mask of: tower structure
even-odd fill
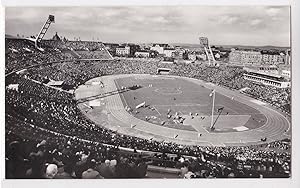
[[[202,49],[204,49],[207,58],[210,66],[215,66],[216,64],[216,62],[210,46],[209,43],[208,38],[206,37],[199,37],[200,47]]]
[[[48,18],[44,24],[42,28],[37,36],[37,37],[34,42],[35,42],[35,47],[38,48],[39,48],[39,44],[42,40],[50,26],[51,23],[55,23],[55,19],[54,15],[49,15]]]

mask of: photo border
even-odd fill
[[[300,131],[299,124],[300,126],[299,111],[299,99],[295,96],[300,96],[299,86],[300,74],[300,55],[295,52],[300,52],[299,40],[300,38],[299,26],[300,20],[300,12],[298,0],[291,1],[287,0],[266,0],[262,1],[258,0],[243,1],[231,0],[212,0],[200,1],[194,0],[182,1],[184,0],[162,1],[156,0],[143,2],[135,0],[119,1],[114,0],[108,1],[67,0],[44,1],[32,0],[23,1],[21,0],[2,0],[2,6],[63,6],[67,5],[78,6],[97,6],[144,5],[276,5],[291,5],[291,34],[292,68],[292,141],[292,178],[286,179],[279,179],[275,178],[269,179],[198,179],[187,180],[179,179],[174,180],[170,179],[150,179],[133,180],[129,179],[123,180],[118,179],[92,180],[9,180],[5,180],[5,163],[4,159],[5,151],[4,145],[5,129],[4,113],[5,113],[4,97],[5,93],[4,84],[5,80],[4,76],[5,54],[4,50],[5,20],[5,12],[4,7],[0,7],[0,22],[1,42],[0,46],[1,52],[1,95],[3,100],[1,100],[1,147],[1,160],[0,164],[2,185],[4,187],[29,187],[33,188],[38,187],[87,187],[91,187],[116,186],[137,187],[141,186],[146,187],[161,187],[165,186],[180,187],[197,187],[201,186],[214,187],[226,186],[244,188],[261,186],[265,188],[272,187],[300,187],[299,178],[300,177],[299,170],[299,136],[296,134]]]

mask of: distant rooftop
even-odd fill
[[[52,38],[52,40],[61,41],[61,38],[58,36],[57,31],[56,33]]]
[[[166,48],[163,49],[165,50],[176,50],[174,48],[170,48],[166,47]]]
[[[159,45],[161,47],[169,47],[169,45],[167,44],[153,43],[153,45],[151,46],[156,47],[154,46]]]

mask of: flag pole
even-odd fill
[[[211,120],[211,124],[210,129],[213,129],[213,118],[214,112],[215,98],[215,91],[213,92],[213,96],[212,109]]]

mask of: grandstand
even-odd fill
[[[268,85],[280,88],[286,88],[290,87],[290,82],[288,82],[285,78],[281,76],[268,73],[252,71],[248,72],[243,74],[245,79],[253,81],[267,85]]]
[[[103,43],[99,42],[87,41],[66,41],[59,39],[57,40],[44,40],[43,43],[44,46],[49,46],[65,53],[68,53],[74,56],[74,58],[83,59],[112,59],[112,57],[108,51],[106,49]]]

